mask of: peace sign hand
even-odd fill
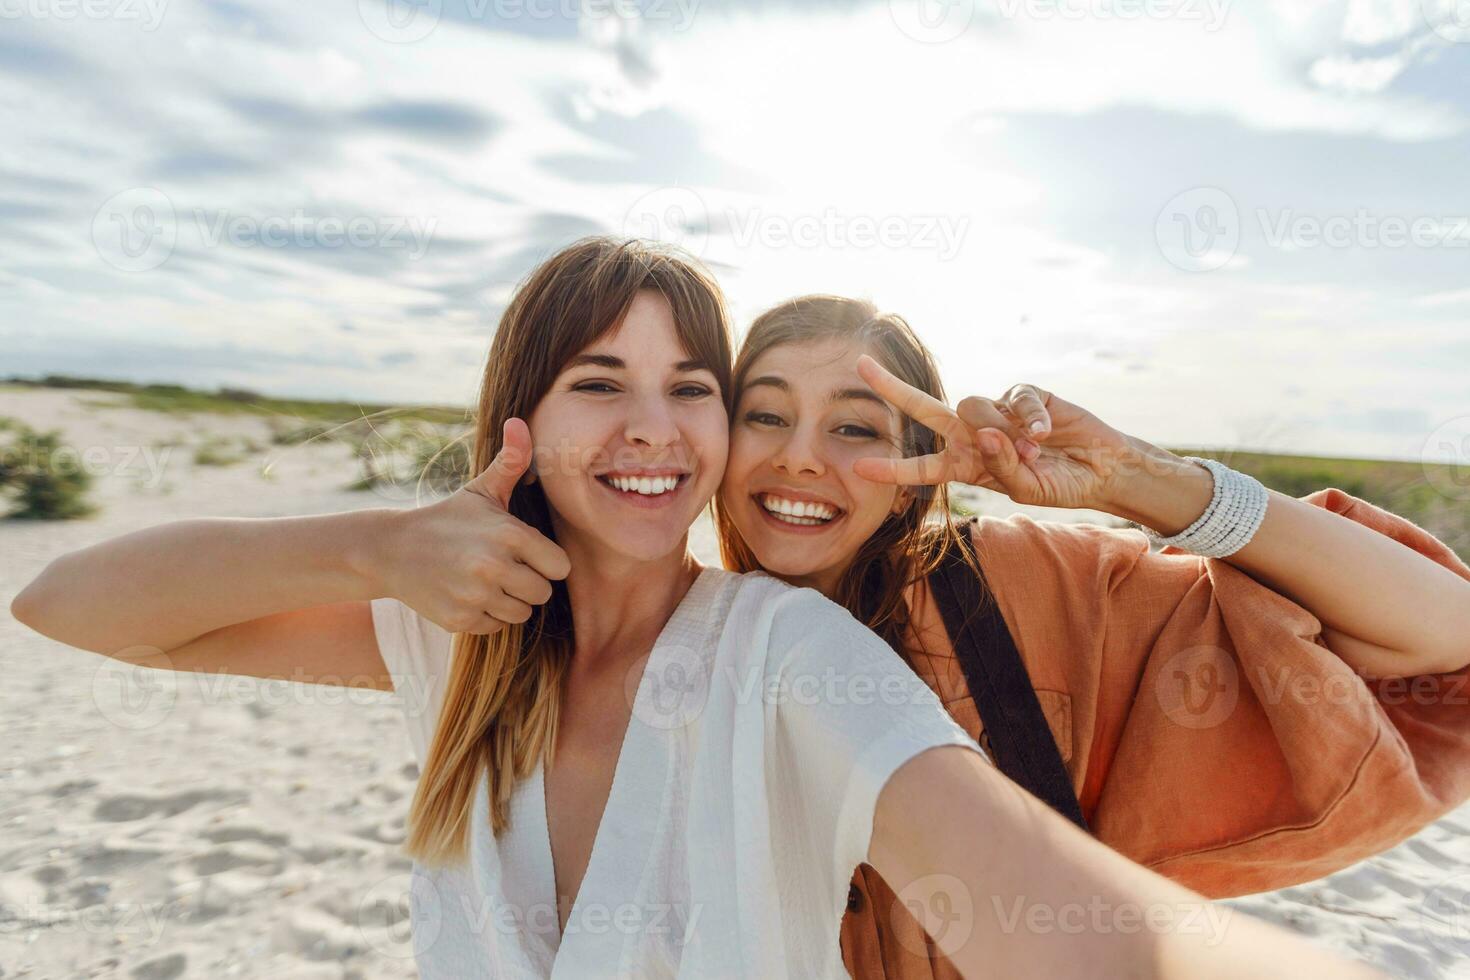
[[[1125,464],[1138,458],[1138,443],[1091,414],[1032,384],[1013,385],[999,400],[967,397],[954,409],[894,376],[868,355],[858,358],[858,373],[874,390],[908,417],[934,431],[945,443],[938,453],[902,459],[866,458],[853,462],[856,475],[877,482],[910,485],[932,485],[953,481],[994,489],[1018,503],[1048,507],[1101,509],[1128,468]]]

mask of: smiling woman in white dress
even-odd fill
[[[1000,775],[929,690],[882,640],[817,591],[698,565],[687,550],[688,529],[719,486],[727,455],[731,344],[719,288],[696,263],[642,244],[590,238],[539,266],[510,303],[489,350],[474,436],[472,478],[455,494],[428,506],[292,518],[185,520],[123,536],[58,558],[13,601],[15,618],[61,641],[119,659],[166,669],[363,684],[398,693],[421,769],[405,849],[415,859],[411,900],[416,962],[423,977],[844,977],[837,938],[852,870],[866,860],[892,884],[966,976],[1375,976],[1260,922],[1201,914],[1204,900],[1107,850]],[[1113,910],[1074,929],[1075,911]]]

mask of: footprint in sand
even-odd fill
[[[219,790],[193,790],[164,794],[121,794],[101,799],[94,812],[94,817],[99,820],[111,822],[131,821],[156,816],[172,816],[185,811],[202,802],[215,801],[232,804],[239,804],[248,801],[248,794]]]
[[[237,841],[215,847],[191,860],[190,865],[195,873],[205,876],[240,868],[248,869],[257,874],[276,875],[284,869],[285,862],[278,849],[262,843],[251,841]]]
[[[173,980],[183,975],[187,967],[187,957],[182,953],[170,953],[149,960],[133,968],[129,975],[134,980]]]
[[[235,824],[214,827],[204,831],[201,836],[215,844],[224,844],[239,841],[252,841],[278,848],[287,846],[290,842],[290,835],[264,830],[266,829],[244,824]]]
[[[154,862],[164,861],[174,853],[172,847],[122,840],[105,840],[88,845],[80,852],[76,867],[79,876],[107,877],[119,871],[136,868]]]

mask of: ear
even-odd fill
[[[909,505],[912,499],[912,492],[906,487],[900,487],[896,493],[894,502],[891,508],[891,514],[896,516],[902,513]]]

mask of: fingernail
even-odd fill
[[[1029,430],[1033,433],[1040,433],[1045,428],[1044,423],[1039,419],[1033,421],[1030,425]]]

